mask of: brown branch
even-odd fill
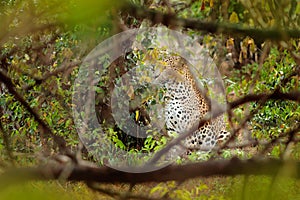
[[[165,14],[160,12],[131,4],[122,9],[127,12],[133,16],[139,18],[146,18],[152,21],[153,23],[158,24],[160,23],[164,25],[169,25],[173,26],[189,28],[195,30],[203,31],[217,34],[221,33],[233,35],[240,35],[249,36],[254,39],[258,41],[263,41],[267,39],[272,40],[280,41],[281,40],[285,40],[291,38],[299,38],[300,34],[300,30],[287,30],[269,29],[247,28],[242,27],[244,26],[238,25],[221,23],[211,22],[202,21],[197,19],[187,19],[178,17],[174,14],[168,14],[170,13]]]
[[[47,72],[41,77],[31,77],[35,80],[35,84],[30,85],[26,85],[22,87],[22,89],[27,90],[29,90],[33,88],[34,86],[42,84],[44,82],[51,77],[54,76],[58,75],[58,74],[67,70],[72,69],[79,65],[82,62],[78,61],[74,61],[70,63],[68,62],[63,63],[61,66],[53,71],[49,72]]]
[[[45,73],[41,78],[37,78],[38,81],[42,81],[41,82],[46,80],[52,76],[56,76],[58,74],[65,71],[67,69],[73,68],[77,66],[82,62],[80,61],[74,61],[70,63],[65,63],[63,64],[58,68],[53,71]]]
[[[273,146],[271,145],[279,144],[277,143],[282,142],[283,137],[284,138],[286,138],[286,141],[284,142],[285,148],[284,152],[285,152],[289,143],[294,142],[299,142],[295,139],[295,135],[299,132],[300,128],[300,124],[299,124],[290,130],[284,133],[283,133],[276,138],[272,139],[271,141],[264,145],[266,146],[259,152],[259,155],[264,155],[267,151],[269,149]]]
[[[235,101],[229,103],[230,108],[235,108],[239,106],[240,105],[253,101],[257,101],[267,96],[269,96],[268,99],[277,100],[288,100],[293,101],[300,102],[300,92],[298,91],[294,91],[287,93],[283,93],[279,91],[274,91],[273,93],[269,94],[250,94],[243,97]]]
[[[246,124],[265,104],[269,99],[271,95],[264,95],[263,97],[257,100],[258,102],[258,106],[246,115],[244,119],[241,122],[239,126],[239,127],[233,129],[233,131],[230,136],[225,143],[220,146],[214,149],[218,151],[218,152],[228,145],[231,141],[233,141],[236,135]],[[232,106],[231,109],[227,109],[231,111],[232,111]]]
[[[103,183],[130,183],[161,182],[176,180],[177,181],[182,181],[193,178],[200,177],[223,176],[250,175],[278,175],[277,172],[283,167],[287,165],[292,167],[294,169],[292,173],[293,177],[299,179],[300,177],[300,161],[284,161],[276,159],[257,160],[253,159],[245,160],[240,160],[236,158],[229,160],[219,160],[188,164],[184,165],[171,165],[156,171],[144,173],[130,173],[116,170],[106,167],[98,167],[100,168],[75,165],[66,180],[69,181],[79,181]],[[34,168],[13,168],[9,169],[0,175],[0,184],[2,190],[7,185],[33,180],[52,180],[59,179],[66,166],[66,165],[56,163]]]

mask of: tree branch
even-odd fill
[[[152,21],[153,23],[158,24],[160,23],[164,25],[169,25],[177,27],[182,27],[189,28],[195,30],[208,32],[217,34],[221,33],[233,35],[238,35],[249,36],[257,41],[263,41],[267,39],[276,41],[285,40],[291,38],[299,38],[300,34],[300,30],[289,30],[283,29],[285,30],[274,29],[276,28],[268,29],[249,28],[244,28],[244,26],[238,25],[221,23],[211,22],[202,21],[197,19],[187,19],[178,17],[174,14],[169,13],[165,14],[160,12],[131,4],[122,9],[127,12],[133,16],[139,18],[146,18]]]
[[[99,168],[87,166],[82,166],[76,165],[70,173],[70,175],[65,179],[68,181],[79,181],[103,183],[131,183],[160,182],[176,180],[177,181],[182,181],[193,178],[199,177],[222,176],[251,175],[278,175],[277,172],[286,166],[292,167],[287,170],[294,178],[300,179],[300,162],[296,161],[284,161],[275,159],[261,160],[250,159],[248,160],[240,160],[236,158],[229,160],[218,160],[182,165],[172,165],[156,171],[144,173],[132,173],[124,172],[105,167],[99,167]],[[66,165],[56,163],[34,168],[12,168],[0,175],[0,188],[3,188],[8,185],[33,180],[52,180],[59,179],[61,174],[65,170]]]
[[[253,101],[257,101],[267,96],[269,96],[268,99],[277,100],[288,100],[293,101],[300,102],[300,92],[298,91],[294,91],[287,93],[283,93],[277,90],[270,94],[249,94],[235,101],[229,103],[230,108],[235,108],[239,106],[240,105]]]

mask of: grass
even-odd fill
[[[178,185],[174,182],[160,183],[158,184],[152,183],[136,185],[132,190],[132,194],[136,195],[149,196],[160,199],[169,191],[168,196],[172,199],[218,200],[231,199],[235,200],[239,199],[252,200],[262,200],[273,199],[278,200],[293,199],[300,199],[300,181],[287,178],[272,178],[264,176],[251,176],[247,177],[243,176],[239,176],[235,177],[216,177],[192,179]],[[57,181],[36,181],[34,182],[29,182],[23,185],[18,185],[12,186],[0,191],[1,200],[19,200],[23,199],[38,200],[86,200],[95,199],[100,200],[105,199],[115,199],[107,195],[94,191],[89,188],[83,183],[79,182],[80,183],[61,183]],[[124,196],[129,189],[129,185],[123,184],[107,184],[98,186],[111,192],[121,192]]]

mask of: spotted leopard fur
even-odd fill
[[[210,109],[209,103],[204,97],[198,89],[194,78],[190,72],[189,68],[182,58],[177,56],[172,56],[162,60],[163,69],[156,79],[157,82],[163,84],[166,89],[165,100],[166,100],[165,113],[167,131],[170,134],[174,133],[181,134],[193,127],[197,126],[199,122]],[[222,143],[228,139],[230,133],[226,131],[225,126],[224,118],[221,116],[208,122],[190,135],[184,142],[184,146],[189,149],[203,149],[205,150],[213,148],[218,143]]]

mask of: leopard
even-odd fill
[[[186,133],[189,130],[196,130],[190,134],[185,139],[182,145],[189,150],[200,150],[209,151],[217,145],[223,144],[230,138],[230,132],[226,130],[226,123],[223,115],[211,120],[209,120],[202,126],[198,128],[199,121],[210,111],[211,105],[209,99],[204,95],[204,91],[200,89],[196,82],[194,77],[191,72],[186,60],[179,56],[174,55],[165,57],[161,60],[162,68],[160,68],[159,72],[154,81],[164,86],[166,91],[164,95],[165,113],[165,119],[167,134],[170,135],[178,135]]]

